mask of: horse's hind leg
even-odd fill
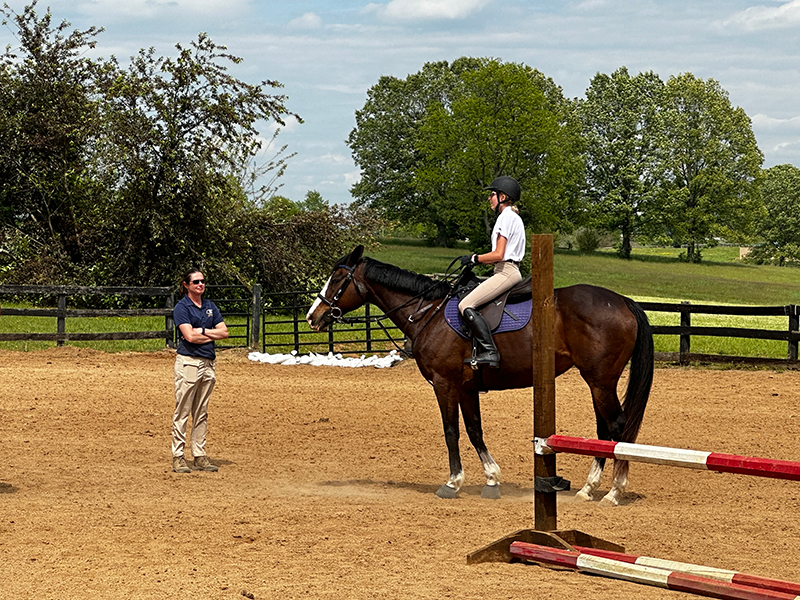
[[[590,384],[595,412],[598,439],[619,441],[625,424],[625,416],[622,410],[616,390],[616,382],[612,385],[601,387]],[[628,480],[628,461],[615,460],[613,478],[611,490],[602,498],[601,504],[619,505],[619,501],[627,486]],[[579,500],[593,500],[593,492],[599,487],[605,462],[605,458],[595,458],[585,485],[576,495]]]
[[[499,486],[501,474],[500,468],[488,451],[484,442],[481,420],[479,397],[478,392],[466,393],[461,393],[461,409],[469,439],[476,450],[483,466],[486,479],[486,483],[481,493],[482,498],[499,499],[501,495]]]
[[[628,479],[629,461],[625,460],[615,460],[614,463],[612,488],[599,503],[615,506],[619,505],[619,502],[627,487]]]
[[[593,492],[599,487],[605,464],[605,458],[594,458],[586,483],[581,490],[576,493],[576,499],[584,501],[589,501],[593,500]]]

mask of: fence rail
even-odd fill
[[[27,308],[0,308],[0,316],[51,317],[56,318],[56,333],[0,333],[0,341],[55,341],[58,346],[70,341],[94,341],[164,339],[167,346],[174,347],[175,338],[172,311],[174,304],[174,297],[172,289],[165,287],[53,286],[25,285],[0,285],[0,296],[53,296],[57,298],[57,309]],[[164,316],[165,326],[163,330],[151,331],[81,333],[67,333],[66,328],[67,318],[88,317],[135,317],[138,316]],[[76,296],[123,296],[157,298],[164,298],[165,309],[67,309],[67,298]]]
[[[658,312],[680,312],[680,326],[652,326],[655,335],[679,335],[679,353],[657,353],[656,359],[684,364],[692,362],[741,363],[795,367],[800,366],[798,362],[798,344],[800,340],[800,307],[793,305],[758,307],[709,305],[684,302],[677,304],[650,302],[638,302],[645,311]],[[738,338],[787,341],[787,359],[782,359],[691,353],[691,336],[731,337]],[[787,328],[783,330],[725,327],[691,326],[692,314],[706,314],[720,316],[787,316]]]
[[[290,349],[300,353],[306,350],[320,352],[334,352],[344,354],[385,351],[403,343],[404,335],[394,324],[388,323],[384,326],[370,321],[370,317],[379,316],[383,313],[374,314],[377,308],[369,304],[365,305],[364,310],[365,323],[361,326],[331,324],[325,333],[319,333],[311,330],[304,319],[316,296],[316,292],[295,291],[282,293],[266,294],[265,299],[269,302],[263,308],[263,338],[261,346],[262,352],[266,352],[279,349],[284,352]]]
[[[403,343],[403,333],[391,323],[379,324],[369,318],[382,315],[376,307],[367,304],[362,311],[366,321],[356,326],[334,324],[324,333],[313,332],[306,324],[305,316],[317,292],[301,291],[263,294],[260,284],[250,288],[243,286],[209,286],[206,295],[220,307],[232,335],[224,343],[217,343],[221,348],[236,347],[260,348],[262,352],[335,352],[345,354],[388,351]],[[164,339],[167,346],[174,347],[176,339],[172,313],[175,301],[173,289],[165,287],[20,286],[0,285],[0,297],[51,296],[57,299],[57,308],[0,308],[0,324],[3,316],[56,318],[56,331],[44,333],[0,333],[0,341],[53,341],[60,345],[72,341]],[[694,362],[741,363],[799,367],[798,350],[800,343],[800,305],[752,307],[683,303],[639,302],[646,312],[680,313],[680,325],[653,325],[654,335],[679,336],[679,351],[656,353],[656,359],[684,364]],[[692,353],[691,347],[692,336],[729,337],[784,341],[787,345],[786,359]],[[87,317],[164,317],[164,330],[82,333],[66,332],[66,320]],[[692,314],[787,317],[787,326],[784,330],[731,327],[692,326]],[[112,309],[67,308],[67,299],[76,296],[125,296],[163,300],[164,308]]]

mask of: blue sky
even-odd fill
[[[420,70],[425,62],[456,59],[461,56],[490,57],[530,65],[552,78],[569,98],[582,97],[593,75],[626,66],[632,74],[653,69],[663,79],[685,72],[719,81],[735,106],[741,106],[750,117],[767,167],[785,163],[800,164],[800,1],[699,0],[686,1],[598,0],[556,2],[511,0],[268,0],[42,0],[38,7],[40,13],[51,7],[56,22],[66,18],[74,28],[103,27],[96,54],[125,60],[142,48],[155,47],[158,54],[173,55],[175,43],[189,44],[202,31],[245,61],[232,72],[251,83],[270,78],[283,83],[289,109],[304,117],[304,124],[288,123],[277,139],[298,154],[290,162],[280,193],[299,201],[313,188],[331,203],[350,202],[349,188],[360,177],[345,141],[354,124],[354,113],[364,105],[367,90],[384,74],[403,78]],[[15,43],[8,28],[1,28],[0,44]],[[26,2],[8,1],[20,13]]]

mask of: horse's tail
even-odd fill
[[[622,442],[635,442],[642,422],[649,397],[654,373],[654,350],[652,330],[645,312],[636,302],[626,297],[625,302],[629,309],[635,316],[637,323],[637,336],[630,362],[630,375],[623,408],[626,417],[626,421],[621,438]]]

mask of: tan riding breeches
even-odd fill
[[[492,276],[478,286],[463,299],[459,303],[458,307],[461,314],[466,308],[478,308],[504,293],[522,280],[519,268],[515,263],[509,262],[500,262],[494,264],[494,272]]]
[[[175,458],[184,456],[187,426],[190,415],[192,420],[191,441],[191,451],[193,457],[206,456],[205,450],[207,427],[207,414],[209,398],[216,382],[214,360],[177,354],[174,368],[175,398],[175,411],[173,416],[172,437],[172,456]]]

